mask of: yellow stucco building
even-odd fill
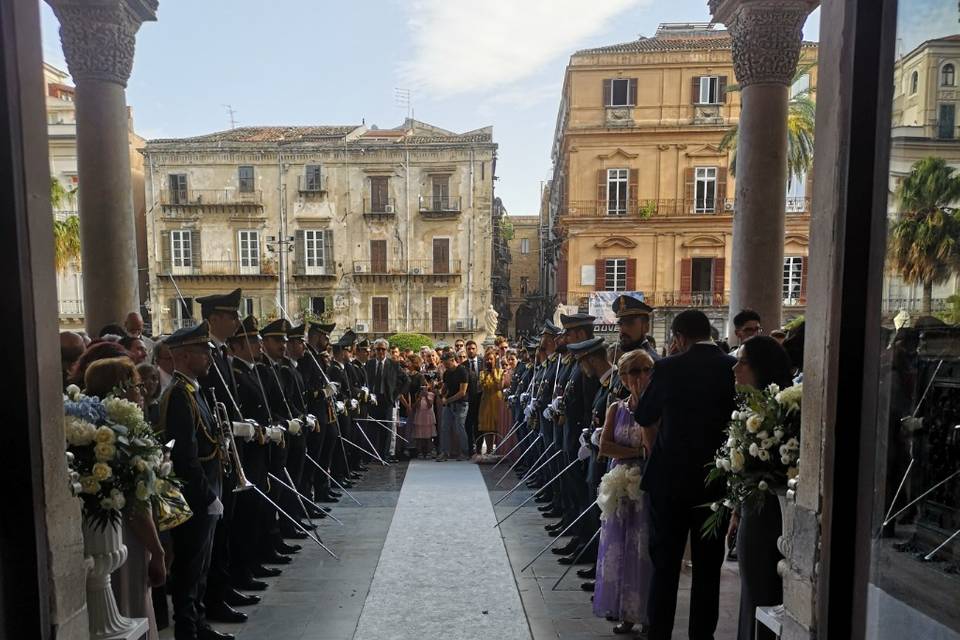
[[[555,291],[561,304],[588,309],[596,291],[638,291],[657,309],[653,334],[661,338],[675,311],[692,306],[702,307],[721,332],[727,320],[735,192],[729,152],[720,148],[722,138],[739,119],[739,93],[735,91],[730,35],[711,24],[663,24],[655,36],[621,44],[580,51],[571,56],[565,75],[552,153],[554,168],[547,208],[550,228],[558,249],[552,257],[556,270]],[[801,314],[805,301],[810,188],[804,175],[787,185],[784,277],[785,316]],[[816,60],[815,44],[803,47],[802,60]],[[798,81],[795,91],[810,85],[812,71]]]

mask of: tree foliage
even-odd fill
[[[433,340],[426,335],[414,333],[397,333],[387,338],[391,347],[397,347],[402,351],[408,349],[416,351],[425,346],[433,348],[434,344]]]

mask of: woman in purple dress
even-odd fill
[[[629,634],[635,625],[647,623],[647,603],[653,567],[648,551],[649,517],[648,498],[641,493],[638,501],[622,496],[618,509],[603,518],[600,537],[593,608],[595,615],[621,621],[612,631],[619,634]],[[647,450],[642,428],[633,420],[633,412],[640,397],[649,382],[654,362],[644,350],[636,350],[623,355],[618,362],[618,372],[622,381],[631,393],[627,400],[614,402],[608,408],[600,442],[600,455],[610,459],[610,470],[619,466],[640,466]]]

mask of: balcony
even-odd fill
[[[363,214],[365,218],[379,220],[390,219],[395,218],[397,211],[397,206],[394,198],[378,199],[373,199],[365,198],[363,201]]]
[[[303,195],[310,195],[319,194],[326,191],[325,180],[324,181],[320,175],[300,175],[297,179],[298,194]]]
[[[59,316],[68,318],[75,317],[82,317],[84,314],[84,301],[81,299],[58,299],[58,308]]]
[[[374,279],[401,276],[406,276],[406,271],[403,266],[399,261],[380,260],[368,260],[364,261],[353,261],[351,271],[355,278],[372,278]]]
[[[426,218],[439,219],[454,217],[458,216],[461,212],[461,199],[459,196],[455,197],[443,196],[419,196],[419,201],[418,208],[421,215]]]
[[[919,297],[888,297],[883,299],[882,304],[882,312],[888,314],[896,314],[902,310],[911,313],[920,313],[922,302],[921,298]],[[943,312],[948,310],[950,306],[950,301],[946,298],[932,298],[931,303],[931,312]]]
[[[68,219],[73,216],[78,216],[79,212],[75,210],[65,210],[61,211],[53,211],[54,220],[59,221],[64,221]]]
[[[204,260],[197,264],[186,266],[178,266],[165,261],[157,274],[163,277],[171,275],[175,278],[188,278],[193,279],[206,278],[223,280],[250,279],[277,279],[278,263],[273,259],[262,259],[252,264],[245,264],[241,265],[239,260]]]
[[[386,319],[379,319],[373,320],[369,318],[360,318],[355,320],[353,328],[356,333],[370,335],[391,335],[399,331],[396,320]]]
[[[198,320],[193,318],[173,318],[170,320],[171,326],[171,333],[183,328],[196,326],[198,324]]]
[[[661,291],[645,295],[645,301],[655,308],[717,308],[729,306],[729,292],[696,291]],[[588,308],[590,296],[593,290],[581,290],[566,291],[566,301],[561,292],[561,301],[565,304],[577,304],[583,308]]]
[[[414,260],[408,261],[406,272],[412,276],[416,276],[442,278],[459,278],[462,272],[461,267],[461,262],[458,260],[434,260]]]
[[[566,208],[565,215],[571,218],[593,218],[642,220],[660,218],[711,216],[733,216],[735,209],[734,199],[707,199],[698,201],[686,199],[662,199],[660,200],[631,200],[620,202],[611,202],[600,200],[571,201]],[[785,199],[785,213],[790,214],[799,214],[808,213],[810,209],[810,198],[798,197]]]
[[[439,318],[432,318],[430,324],[430,330],[422,332],[433,335],[458,334],[473,334],[478,328],[478,320],[475,318],[461,318],[457,319]]]
[[[209,212],[230,213],[242,217],[263,215],[262,191],[257,190],[245,192],[240,192],[235,189],[176,189],[174,190],[161,190],[160,195],[160,202],[165,216],[172,217],[199,217],[200,213]]]

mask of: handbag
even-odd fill
[[[154,517],[158,531],[168,531],[186,522],[193,514],[182,493],[178,488],[172,487],[161,495],[155,505],[155,512]]]

